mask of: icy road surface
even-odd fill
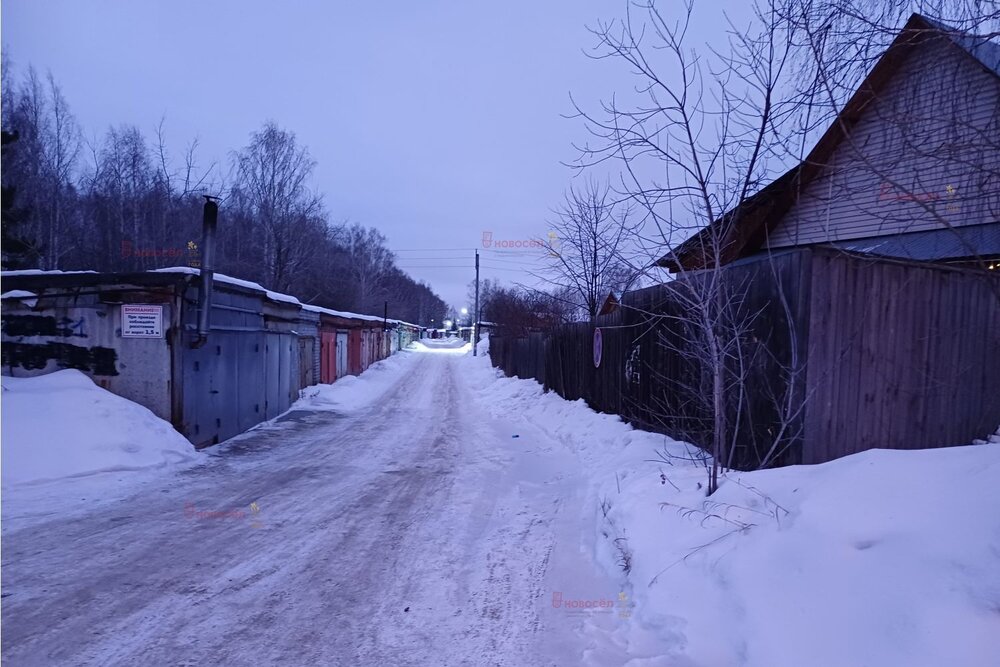
[[[615,599],[619,588],[591,562],[594,508],[584,507],[583,475],[574,456],[530,429],[496,421],[472,397],[463,377],[465,359],[448,350],[410,354],[391,389],[374,404],[348,413],[299,411],[217,448],[205,464],[159,476],[139,490],[111,500],[67,482],[58,493],[73,492],[60,507],[19,493],[4,495],[2,658],[9,665],[575,665],[593,662],[595,638],[622,622],[611,610],[575,615],[552,604],[553,598]],[[600,664],[623,664],[614,658],[600,646]]]

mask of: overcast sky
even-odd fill
[[[228,152],[246,144],[250,133],[270,118],[294,133],[318,162],[313,187],[322,193],[333,220],[347,219],[380,228],[410,275],[427,281],[448,302],[461,307],[472,275],[472,256],[486,230],[497,240],[545,237],[550,213],[574,175],[562,162],[574,158],[572,142],[586,138],[581,123],[560,117],[572,111],[569,93],[588,105],[632,85],[621,64],[588,59],[582,51],[594,45],[585,25],[622,15],[625,1],[545,0],[497,3],[424,1],[375,3],[208,1],[3,0],[2,43],[19,71],[30,65],[53,72],[87,137],[100,136],[109,125],[134,123],[151,134],[162,116],[175,153],[196,135],[201,141],[201,163],[228,163]],[[483,276],[510,281],[524,278],[523,256],[483,259]],[[721,34],[718,3],[697,29],[708,36]]]

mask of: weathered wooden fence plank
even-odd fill
[[[993,388],[1000,373],[1000,304],[995,283],[1000,277],[970,270],[860,257],[823,249],[802,249],[730,265],[725,271],[731,285],[741,286],[747,312],[755,313],[745,345],[748,369],[743,407],[729,415],[729,423],[736,429],[734,466],[752,469],[764,458],[782,424],[786,439],[776,465],[821,462],[873,447],[916,448],[966,443],[1000,426],[1000,393]],[[693,343],[676,316],[682,313],[675,281],[624,295],[621,309],[593,323],[574,323],[521,339],[491,337],[491,358],[507,375],[534,379],[571,401],[582,397],[595,410],[619,415],[639,428],[661,432],[705,446],[711,441],[711,414],[706,397],[705,370],[677,351]],[[602,330],[602,363],[594,367],[594,326]]]

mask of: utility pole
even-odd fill
[[[479,255],[478,248],[475,252],[475,267],[476,271],[475,286],[475,296],[474,315],[475,321],[473,329],[473,355],[477,357],[477,347],[479,336]]]
[[[387,313],[388,303],[386,300],[384,303],[383,330],[382,344],[383,348],[382,353],[388,356],[391,352],[392,346],[389,339],[387,319]]]

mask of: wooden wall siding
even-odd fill
[[[797,201],[770,235],[769,247],[776,248],[943,228],[942,219],[953,227],[1000,220],[1000,79],[945,38],[929,40],[912,51],[879,96],[865,108],[850,134],[833,153],[820,176],[804,187]]]
[[[806,442],[802,463],[816,463],[876,447],[907,449],[966,444],[1000,427],[1000,392],[996,388],[996,378],[1000,376],[1000,301],[987,281],[989,274],[867,260],[829,253],[816,253],[813,264],[809,359],[809,400],[806,413]]]
[[[826,249],[800,249],[731,265],[726,270],[731,284],[746,285],[746,309],[758,313],[747,343],[754,360],[747,384],[748,401],[739,419],[730,411],[730,421],[739,425],[734,466],[746,469],[755,467],[773,441],[779,418],[774,399],[794,391],[790,405],[802,408],[791,423],[777,465],[821,462],[870,448],[916,448],[967,443],[1000,427],[1000,393],[994,386],[1000,374],[1000,283],[1000,276],[967,270],[862,258]],[[699,384],[704,372],[671,349],[685,339],[675,316],[680,308],[675,292],[681,283],[674,282],[626,294],[619,312],[598,319],[604,342],[601,368],[593,368],[593,326],[586,323],[571,324],[521,340],[493,334],[490,341],[492,361],[508,375],[536,379],[568,400],[585,399],[594,410],[618,414],[635,426],[707,446],[712,436],[707,401],[680,388]],[[788,372],[795,356],[800,360],[795,382]],[[780,294],[788,301],[792,319],[790,327]]]

